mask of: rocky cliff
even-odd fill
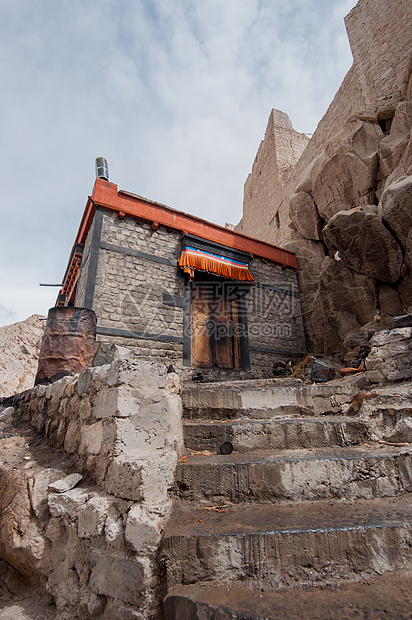
[[[262,171],[279,148],[276,138],[270,142],[266,136],[260,151],[263,155],[255,164],[245,186],[244,215],[236,230],[295,251],[298,259],[299,279],[308,344],[312,351],[350,357],[377,327],[388,328],[393,316],[409,312],[412,308],[412,133],[412,66],[411,7],[409,2],[388,3],[381,0],[361,0],[345,19],[354,59],[354,63],[315,133],[296,164],[285,179],[272,167],[270,183]]]
[[[394,316],[409,312],[412,307],[411,217],[412,195],[412,105],[410,86],[407,100],[396,105],[392,117],[383,120],[373,108],[350,118],[335,139],[327,144],[325,150],[305,171],[289,200],[289,210],[291,238],[283,244],[297,253],[300,270],[299,278],[308,337],[315,351],[327,353],[347,353],[378,326],[388,329]]]
[[[0,397],[6,397],[23,391],[33,387],[37,368],[38,357],[45,326],[42,315],[33,315],[24,321],[15,323],[8,326],[0,327]]]

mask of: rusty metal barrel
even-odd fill
[[[35,384],[48,383],[67,375],[73,375],[92,365],[96,332],[96,315],[92,310],[73,307],[54,307],[49,310],[41,348]]]

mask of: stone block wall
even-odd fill
[[[121,219],[116,214],[104,210],[93,301],[93,308],[98,318],[97,340],[115,343],[132,349],[140,359],[150,358],[176,364],[182,360],[183,353],[183,302],[184,278],[177,266],[181,248],[180,240],[181,234],[175,231],[167,231],[161,226],[155,231],[147,224],[129,216]],[[81,302],[81,295],[76,295],[76,305]]]
[[[298,286],[296,272],[290,269],[284,269],[280,266],[256,257],[250,264],[250,270],[255,279],[256,283],[250,290],[246,297],[247,312],[248,318],[249,347],[252,367],[259,376],[271,376],[274,362],[278,360],[286,361],[291,360],[296,361],[306,353],[306,344]]]
[[[173,336],[182,322],[182,308],[164,304],[164,295],[175,295],[183,297],[184,279],[183,274],[178,272],[177,261],[180,255],[181,246],[179,232],[168,232],[161,226],[155,232],[146,224],[127,217],[121,220],[114,214],[104,213],[102,239],[95,293],[95,310],[101,326],[113,326],[117,323],[120,328],[149,333],[160,333]],[[142,258],[121,252],[128,249],[136,250],[148,255]],[[105,242],[120,249],[107,248]],[[155,258],[164,258],[166,262],[156,262]]]
[[[91,244],[95,222],[93,221],[86,238],[82,256],[79,277],[77,284],[76,293],[76,306],[80,307],[84,307],[87,278],[89,270],[90,252]]]
[[[5,473],[0,467],[3,492],[0,501],[4,517],[0,534],[0,555],[34,582],[42,585],[55,601],[60,618],[67,620],[96,617],[109,620],[147,619],[154,616],[159,599],[157,551],[163,527],[171,506],[168,496],[178,458],[183,447],[179,377],[158,364],[119,360],[110,365],[86,370],[77,376],[65,378],[48,386],[38,386],[24,395],[19,404],[19,413],[25,416],[39,433],[44,434],[52,448],[64,450],[84,479],[78,486],[70,484],[60,492],[49,485],[62,478],[66,483],[62,469],[40,467],[39,463],[30,470]],[[8,496],[15,498],[7,509]]]

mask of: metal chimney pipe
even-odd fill
[[[103,157],[97,157],[95,161],[95,163],[96,177],[104,179],[108,181],[109,181],[109,173],[107,160]]]

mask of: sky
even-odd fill
[[[312,134],[353,62],[343,18],[357,4],[355,0],[40,0],[0,0],[0,327],[37,313],[46,315],[55,302],[59,289],[40,287],[39,283],[61,283],[86,201],[95,181],[94,158],[104,156],[108,161],[111,181],[126,190],[219,224],[236,223],[242,218],[243,186],[264,133],[272,107],[287,112],[296,131]]]

